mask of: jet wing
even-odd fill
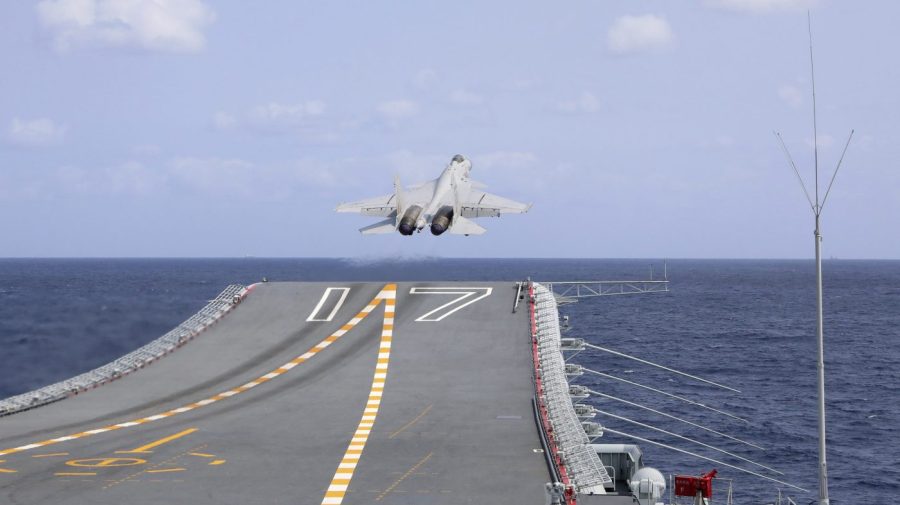
[[[395,194],[381,196],[353,202],[341,204],[335,209],[337,212],[352,213],[358,213],[365,216],[384,217],[388,217],[397,210],[397,199]]]
[[[516,213],[525,213],[531,208],[531,204],[525,204],[478,190],[473,188],[465,202],[461,203],[461,216],[465,218],[492,217],[498,217],[503,214]]]

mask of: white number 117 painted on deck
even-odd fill
[[[423,315],[415,320],[417,322],[435,322],[440,321],[459,310],[488,296],[492,293],[492,287],[414,287],[410,289],[410,294],[461,295],[449,302]]]

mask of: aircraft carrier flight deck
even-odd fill
[[[0,417],[0,503],[28,505],[73,503],[118,505],[135,503],[254,504],[384,503],[388,504],[545,503],[545,485],[553,480],[536,415],[532,324],[527,308],[513,312],[517,283],[416,283],[259,283],[235,297],[233,310],[170,354],[90,390],[68,395],[64,400]]]

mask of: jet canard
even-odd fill
[[[470,179],[469,175],[472,169],[471,161],[457,153],[437,179],[404,189],[397,176],[394,181],[394,193],[340,205],[336,208],[336,212],[357,213],[367,216],[382,217],[386,219],[360,229],[362,234],[379,234],[397,232],[408,237],[429,225],[432,235],[440,235],[446,232],[465,236],[483,234],[486,230],[471,219],[482,217],[498,217],[503,214],[527,212],[531,206],[482,191],[483,185]]]

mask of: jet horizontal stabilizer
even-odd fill
[[[461,216],[457,216],[454,221],[454,224],[450,227],[449,232],[456,235],[480,235],[486,232],[487,230],[474,222]]]
[[[362,234],[381,234],[392,233],[396,231],[395,217],[391,217],[368,226],[364,227],[359,230]]]

